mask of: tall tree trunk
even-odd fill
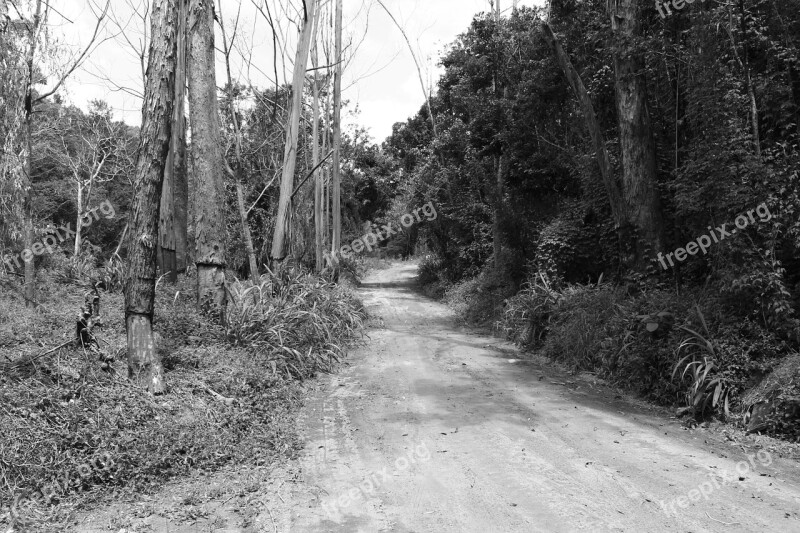
[[[229,104],[229,111],[234,130],[234,144],[235,154],[234,169],[231,171],[236,184],[237,204],[245,248],[248,259],[251,280],[255,283],[260,279],[260,275],[249,224],[247,220],[247,211],[244,199],[244,189],[243,182],[244,162],[242,146],[242,135],[238,117],[232,91],[228,98]],[[220,9],[219,22],[221,28],[228,86],[229,90],[233,90],[233,83],[230,66],[230,52],[222,12],[222,2],[219,0]]]
[[[192,141],[192,174],[194,182],[194,225],[195,261],[197,268],[197,292],[198,306],[204,310],[212,310],[220,313],[220,317],[224,322],[226,302],[225,275],[226,265],[226,242],[224,171],[220,139],[220,128],[215,70],[214,25],[213,4],[208,0],[189,0],[188,36],[189,48],[187,63]]]
[[[335,29],[335,55],[334,94],[333,141],[332,200],[333,231],[332,242],[332,253],[337,255],[341,245],[341,233],[342,229],[341,210],[341,107],[342,49],[342,18],[343,4],[342,0],[336,0]]]
[[[291,215],[291,198],[294,186],[294,177],[296,166],[298,137],[302,108],[303,90],[306,74],[306,69],[315,17],[316,0],[305,0],[306,14],[299,41],[295,60],[292,90],[292,105],[291,114],[288,120],[278,212],[276,220],[271,252],[271,256],[274,261],[280,261],[286,257],[286,236],[289,231]]]
[[[178,260],[177,256],[179,223],[176,216],[177,212],[176,206],[180,193],[178,189],[178,176],[182,169],[185,146],[184,118],[185,76],[186,63],[185,54],[185,34],[186,0],[176,0],[178,25],[177,34],[175,88],[171,142],[162,187],[159,226],[159,246],[158,263],[161,273],[166,275],[166,279],[173,283],[177,282]]]
[[[628,216],[637,231],[635,248],[625,259],[626,264],[644,272],[651,257],[663,250],[663,223],[657,181],[655,146],[647,104],[646,87],[643,77],[645,62],[641,51],[634,49],[640,36],[640,24],[641,8],[637,0],[617,0],[612,5],[610,16],[615,40],[613,56],[620,141],[622,157],[624,199]]]
[[[175,242],[176,263],[178,272],[184,271],[190,262],[188,236],[188,196],[189,192],[188,179],[186,134],[187,122],[185,115],[185,97],[175,104],[181,106],[180,120],[173,126],[179,130],[178,146],[174,154],[174,214]],[[185,82],[184,84],[184,96],[185,94]]]
[[[78,180],[77,189],[77,211],[75,235],[74,250],[74,258],[80,256],[82,236],[82,224],[81,222],[83,214],[83,188],[80,176],[76,175],[76,179]]]
[[[314,210],[315,232],[315,262],[317,272],[321,272],[324,266],[323,247],[322,199],[323,193],[323,173],[320,169],[316,169],[314,173]],[[317,72],[318,65],[316,39],[312,49],[312,64],[314,71],[312,94],[313,98],[312,102],[313,110],[312,141],[312,168],[316,168],[319,164],[320,154],[319,142],[320,144],[319,131],[320,114],[319,87]]]
[[[136,175],[132,210],[125,295],[129,377],[153,394],[163,393],[166,389],[162,366],[158,354],[152,327],[155,294],[156,260],[160,198],[170,143],[173,114],[178,13],[175,0],[154,0],[151,14],[152,26],[138,154],[136,164]]]
[[[42,0],[36,0],[35,12],[29,33],[30,41],[26,60],[27,66],[27,74],[25,92],[25,112],[24,131],[26,148],[25,153],[23,182],[21,188],[23,208],[22,213],[22,233],[24,249],[28,252],[23,254],[24,268],[24,293],[27,307],[35,307],[36,285],[36,276],[34,260],[31,252],[35,237],[32,200],[33,191],[32,182],[32,126],[34,98],[33,94],[35,58],[37,44],[41,22]]]
[[[578,100],[586,127],[592,140],[596,159],[609,201],[613,218],[617,227],[621,228],[627,224],[627,218],[620,188],[617,180],[614,175],[602,130],[596,116],[592,102],[578,73],[575,69],[566,53],[547,22],[543,22],[542,27],[545,38],[555,55],[567,80]]]
[[[504,156],[501,154],[495,158],[496,170],[496,184],[494,204],[494,213],[492,226],[493,234],[493,250],[495,266],[496,268],[500,266],[500,258],[502,250],[502,237],[501,224],[503,213],[503,174]]]
[[[178,0],[179,14],[175,109],[173,127],[175,131],[172,138],[171,150],[173,174],[173,194],[174,232],[176,263],[176,271],[184,271],[188,265],[188,243],[187,239],[188,223],[188,175],[187,162],[185,101],[186,103],[187,34],[188,0]]]
[[[328,245],[332,242],[331,233],[331,199],[332,177],[332,172],[330,166],[323,166],[323,194],[324,198],[323,227],[324,242],[323,243],[323,249],[327,249]],[[329,92],[325,99],[325,126],[322,135],[322,153],[327,154],[330,140],[330,132],[329,125],[331,121],[332,114],[331,109],[331,100]],[[325,81],[328,83],[329,78]]]

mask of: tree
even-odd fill
[[[128,349],[128,370],[130,378],[153,394],[165,393],[166,385],[153,331],[153,322],[156,276],[156,257],[158,242],[159,204],[170,143],[175,91],[176,46],[179,21],[176,0],[154,0],[152,11],[152,37],[149,51],[139,148],[136,164],[136,175],[125,288],[125,309]]]
[[[23,247],[30,251],[34,243],[35,231],[32,190],[32,135],[34,110],[37,105],[56,93],[67,79],[83,62],[96,42],[110,5],[110,0],[106,4],[103,10],[97,17],[97,23],[86,47],[76,58],[61,69],[55,75],[55,82],[53,86],[37,93],[34,86],[46,83],[46,79],[37,68],[38,54],[43,46],[47,46],[48,40],[44,39],[50,7],[48,2],[41,0],[35,0],[31,20],[27,21],[27,49],[25,53],[26,74],[24,80],[24,103],[23,142],[24,146],[21,166],[24,170],[19,188],[22,198],[21,220]],[[24,272],[25,286],[24,294],[29,308],[35,305],[36,272],[33,258],[29,257],[25,262]]]
[[[314,210],[315,244],[315,263],[317,272],[321,272],[324,267],[324,242],[325,238],[323,220],[323,172],[318,167],[320,163],[320,99],[319,76],[317,72],[318,63],[317,50],[316,35],[312,49],[312,66],[314,70],[312,82],[312,112],[313,116],[312,137],[312,162],[314,169]]]
[[[279,261],[285,258],[286,252],[286,237],[290,227],[291,211],[291,199],[294,187],[294,175],[296,167],[299,128],[302,110],[303,89],[306,76],[306,68],[314,26],[317,0],[304,0],[304,18],[295,58],[292,88],[292,106],[290,115],[287,125],[279,204],[272,244],[271,256],[274,261]]]
[[[248,259],[251,280],[255,282],[260,278],[258,263],[254,249],[244,198],[243,172],[245,164],[243,154],[243,146],[242,132],[235,103],[234,86],[230,64],[231,46],[228,42],[222,11],[222,0],[219,0],[219,23],[222,33],[227,82],[229,110],[233,128],[234,152],[234,169],[227,168],[235,182],[238,208],[243,238]],[[237,27],[234,27],[231,43],[233,43]]]
[[[341,233],[342,229],[341,210],[341,109],[342,105],[341,94],[342,63],[343,59],[342,48],[342,13],[343,9],[342,0],[336,0],[335,25],[335,50],[334,57],[335,61],[334,82],[333,125],[333,159],[331,200],[332,204],[332,253],[337,255],[341,245]]]
[[[160,272],[166,276],[167,280],[173,283],[177,281],[177,273],[181,266],[185,267],[186,239],[186,207],[183,199],[187,196],[183,191],[187,184],[185,159],[186,155],[185,117],[184,103],[186,92],[186,0],[177,0],[178,18],[176,60],[175,89],[170,149],[166,165],[161,197],[159,228],[159,248],[158,261]],[[177,254],[180,247],[182,256],[180,262]]]
[[[56,126],[58,140],[54,148],[52,156],[68,169],[75,189],[76,207],[74,256],[80,255],[83,236],[83,219],[88,210],[95,185],[108,182],[131,171],[126,151],[126,140],[122,131],[113,123],[111,111],[106,103],[101,101],[92,101],[88,115],[67,112]]]
[[[647,102],[646,84],[643,77],[645,64],[643,53],[636,48],[636,40],[641,37],[641,9],[638,0],[618,0],[609,4],[612,30],[616,37],[613,49],[613,56],[616,92],[616,100],[623,173],[623,193],[627,213],[638,233],[633,257],[628,257],[626,262],[642,271],[654,255],[663,250],[663,221],[657,184],[655,145]]]
[[[197,297],[199,306],[219,313],[223,321],[226,305],[226,291],[225,287],[226,255],[225,194],[223,176],[224,168],[220,137],[220,128],[215,69],[214,24],[214,4],[206,0],[189,0],[188,40],[189,50],[187,61],[188,88],[192,142],[192,168],[195,204],[194,217],[195,262],[197,266]]]
[[[553,51],[562,70],[579,103],[587,129],[592,140],[596,159],[611,208],[613,218],[617,227],[622,227],[627,224],[627,219],[620,189],[611,165],[604,136],[596,115],[591,99],[579,75],[547,21],[542,21],[542,28],[545,39]]]

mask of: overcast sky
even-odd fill
[[[414,114],[424,101],[413,60],[400,33],[380,6],[372,0],[344,0],[345,41],[353,43],[355,51],[344,75],[344,99],[358,105],[361,114],[354,120],[368,129],[378,143],[391,133],[392,125]],[[115,23],[107,23],[101,36],[110,38],[95,49],[83,68],[72,76],[62,93],[68,101],[85,108],[88,100],[98,98],[108,101],[117,116],[134,125],[140,122],[141,100],[127,91],[142,92],[141,68],[134,49],[141,46],[143,24],[135,15],[129,4],[137,5],[145,0],[111,0],[113,17],[125,30],[124,37]],[[474,15],[489,8],[489,0],[384,0],[385,4],[404,27],[430,77],[437,80],[439,72],[436,66],[443,50],[460,33],[465,31]],[[233,77],[258,87],[268,85],[274,71],[271,30],[254,5],[264,6],[264,0],[222,0],[223,16],[230,34],[237,12],[241,7],[237,50],[252,50],[252,65],[248,73],[240,53],[234,54]],[[78,50],[89,40],[96,21],[89,3],[97,4],[102,0],[51,0],[51,4],[61,15],[51,15],[52,35],[61,37],[65,48]],[[280,21],[288,41],[286,54],[279,54],[278,69],[281,83],[290,78],[298,27],[292,25],[297,18],[297,12],[289,9],[287,13],[273,13]],[[218,85],[223,86],[224,70],[221,53],[218,57]],[[542,5],[545,0],[520,0],[519,5]],[[510,8],[512,0],[502,0],[503,11]],[[286,1],[268,0],[273,8]],[[222,46],[218,29],[217,45]]]

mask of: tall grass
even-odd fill
[[[232,344],[271,354],[270,364],[276,373],[284,373],[289,377],[303,379],[319,371],[329,372],[344,354],[348,344],[361,334],[366,316],[363,304],[355,298],[352,292],[333,283],[297,270],[285,270],[276,275],[266,273],[256,285],[249,282],[237,282],[230,286],[230,299],[227,315],[227,338]]]

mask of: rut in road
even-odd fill
[[[306,454],[299,460],[302,482],[287,483],[265,503],[273,510],[257,520],[269,530],[309,532],[378,532],[687,531],[800,531],[799,465],[752,449],[749,462],[743,451],[711,430],[686,431],[656,408],[632,404],[602,385],[563,374],[521,356],[508,344],[458,328],[448,308],[415,293],[416,264],[403,262],[369,275],[360,291],[371,313],[381,318],[382,326],[371,331],[368,344],[354,353],[346,370],[328,378],[310,399],[300,419],[307,439]]]

